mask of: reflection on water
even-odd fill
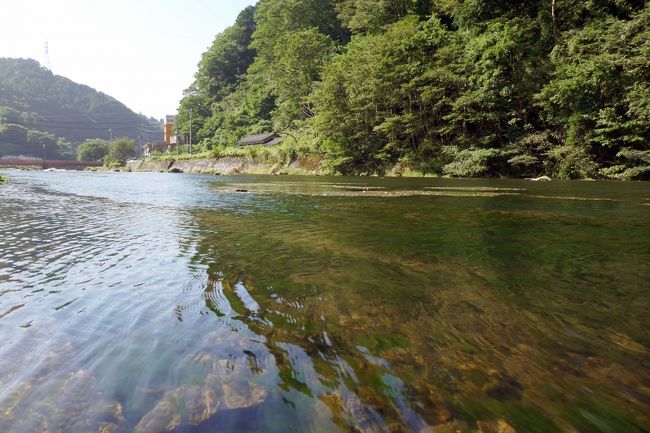
[[[10,173],[10,183],[0,190],[0,432],[484,432],[646,432],[650,423],[650,368],[648,324],[650,243],[649,190],[643,183],[566,183],[536,184],[520,181],[440,180],[176,176],[158,174]]]

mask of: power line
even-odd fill
[[[101,127],[94,127],[72,126],[40,125],[30,124],[19,124],[11,123],[14,125],[28,128],[33,129],[40,128],[48,130],[48,129],[65,130],[103,130],[101,131],[107,130],[112,128]],[[122,126],[114,128],[116,131],[123,130],[139,130],[143,127],[136,125],[134,126]]]
[[[133,125],[140,125],[150,127],[155,127],[158,125],[149,125],[141,123],[134,121],[124,121],[102,122],[95,122],[91,120],[74,122],[67,122],[51,120],[43,119],[30,120],[28,119],[5,116],[0,116],[0,120],[5,119],[15,122],[37,123],[41,124],[64,125],[76,125],[85,123],[99,126],[104,125],[118,125],[122,124]]]
[[[144,128],[152,130],[159,128],[155,125],[150,125],[134,122],[63,122],[40,120],[31,121],[20,118],[13,118],[6,116],[0,116],[0,120],[8,124],[12,124],[27,127],[38,127],[62,129],[106,129],[109,127],[115,127],[115,129]]]
[[[119,116],[142,117],[148,119],[146,116],[135,113],[115,112],[100,112],[102,113],[74,114],[76,113],[62,114],[48,114],[47,117],[86,117],[90,116],[94,117],[101,116],[115,116],[119,115]],[[15,111],[19,111],[7,106],[6,107],[11,109]],[[30,112],[25,112],[28,113]]]
[[[37,114],[33,117],[37,117],[36,121],[37,120],[41,121],[45,121],[53,123],[77,123],[83,121],[88,122],[99,123],[97,124],[106,123],[130,123],[145,124],[154,125],[154,122],[148,123],[143,123],[142,119],[120,120],[106,120],[98,121],[94,120],[95,115],[78,115],[80,120],[79,121],[67,120],[47,120],[51,118],[55,118],[55,116],[49,115],[45,115]],[[5,113],[4,115],[0,113],[0,118],[11,118],[20,120],[24,121],[28,121],[30,119],[25,119],[23,116],[12,113]],[[155,126],[160,126],[156,121]],[[31,113],[24,113],[28,115]]]
[[[48,129],[35,129],[33,125],[31,128],[36,130],[41,133],[45,134],[49,134],[56,138],[62,138],[73,141],[81,141],[94,138],[101,139],[107,135],[109,128],[74,128],[52,127]],[[114,132],[116,136],[120,136],[124,135],[130,137],[137,135],[142,135],[148,141],[153,142],[157,139],[150,134],[156,135],[158,131],[154,131],[136,126],[115,128],[111,131]],[[22,127],[22,125],[16,125],[14,126]]]

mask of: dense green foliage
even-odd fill
[[[108,139],[112,131],[113,136],[123,136],[159,139],[160,127],[156,121],[135,113],[116,100],[87,86],[75,83],[42,67],[34,60],[0,58],[0,156],[9,154],[19,155],[43,156],[43,145],[47,158],[74,158],[74,147],[87,139],[99,138]]]
[[[135,156],[136,154],[135,141],[127,137],[120,137],[112,142],[108,148],[108,153],[104,161],[109,165],[115,165],[124,166],[127,160]]]
[[[78,146],[76,150],[77,160],[82,161],[102,161],[109,152],[109,142],[102,140],[94,139],[92,140],[87,140],[82,143]]]
[[[233,146],[243,135],[273,130],[298,145],[324,155],[332,169],[344,173],[382,173],[395,167],[454,176],[531,176],[544,174],[564,178],[649,178],[650,172],[650,9],[643,0],[547,0],[502,2],[493,0],[262,0],[242,12],[235,24],[218,36],[199,64],[199,70],[180,107],[181,129],[189,132],[189,108],[193,110],[194,132],[203,150]]]

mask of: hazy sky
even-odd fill
[[[183,90],[191,84],[201,54],[211,43],[215,35],[234,23],[238,13],[248,5],[255,4],[256,0],[0,0],[0,57],[33,58],[44,64],[45,41],[48,41],[51,68],[53,72],[113,96],[133,110],[158,119],[176,112]]]

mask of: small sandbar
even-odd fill
[[[527,191],[527,188],[501,187],[425,187],[424,189],[432,190],[451,191],[510,191]]]
[[[564,196],[555,196],[533,195],[525,194],[526,197],[545,199],[564,200],[588,201],[602,201],[615,202],[620,201],[610,198],[586,197]]]
[[[381,191],[367,189],[369,190],[362,189],[351,191],[289,191],[254,189],[242,190],[244,189],[234,189],[231,187],[223,190],[223,192],[240,193],[244,192],[258,194],[276,194],[278,193],[290,195],[316,196],[333,197],[374,197],[381,198],[424,196],[437,197],[494,197],[511,195],[521,195],[517,193],[507,192],[496,192],[446,191],[410,190]]]
[[[318,191],[338,190],[359,191],[384,190],[386,188],[382,186],[369,186],[362,184],[340,183],[316,183],[284,182],[272,183],[243,183],[239,184],[229,183],[216,189],[229,191],[233,190],[240,191],[244,190],[252,192],[280,192],[303,191],[307,193]]]

